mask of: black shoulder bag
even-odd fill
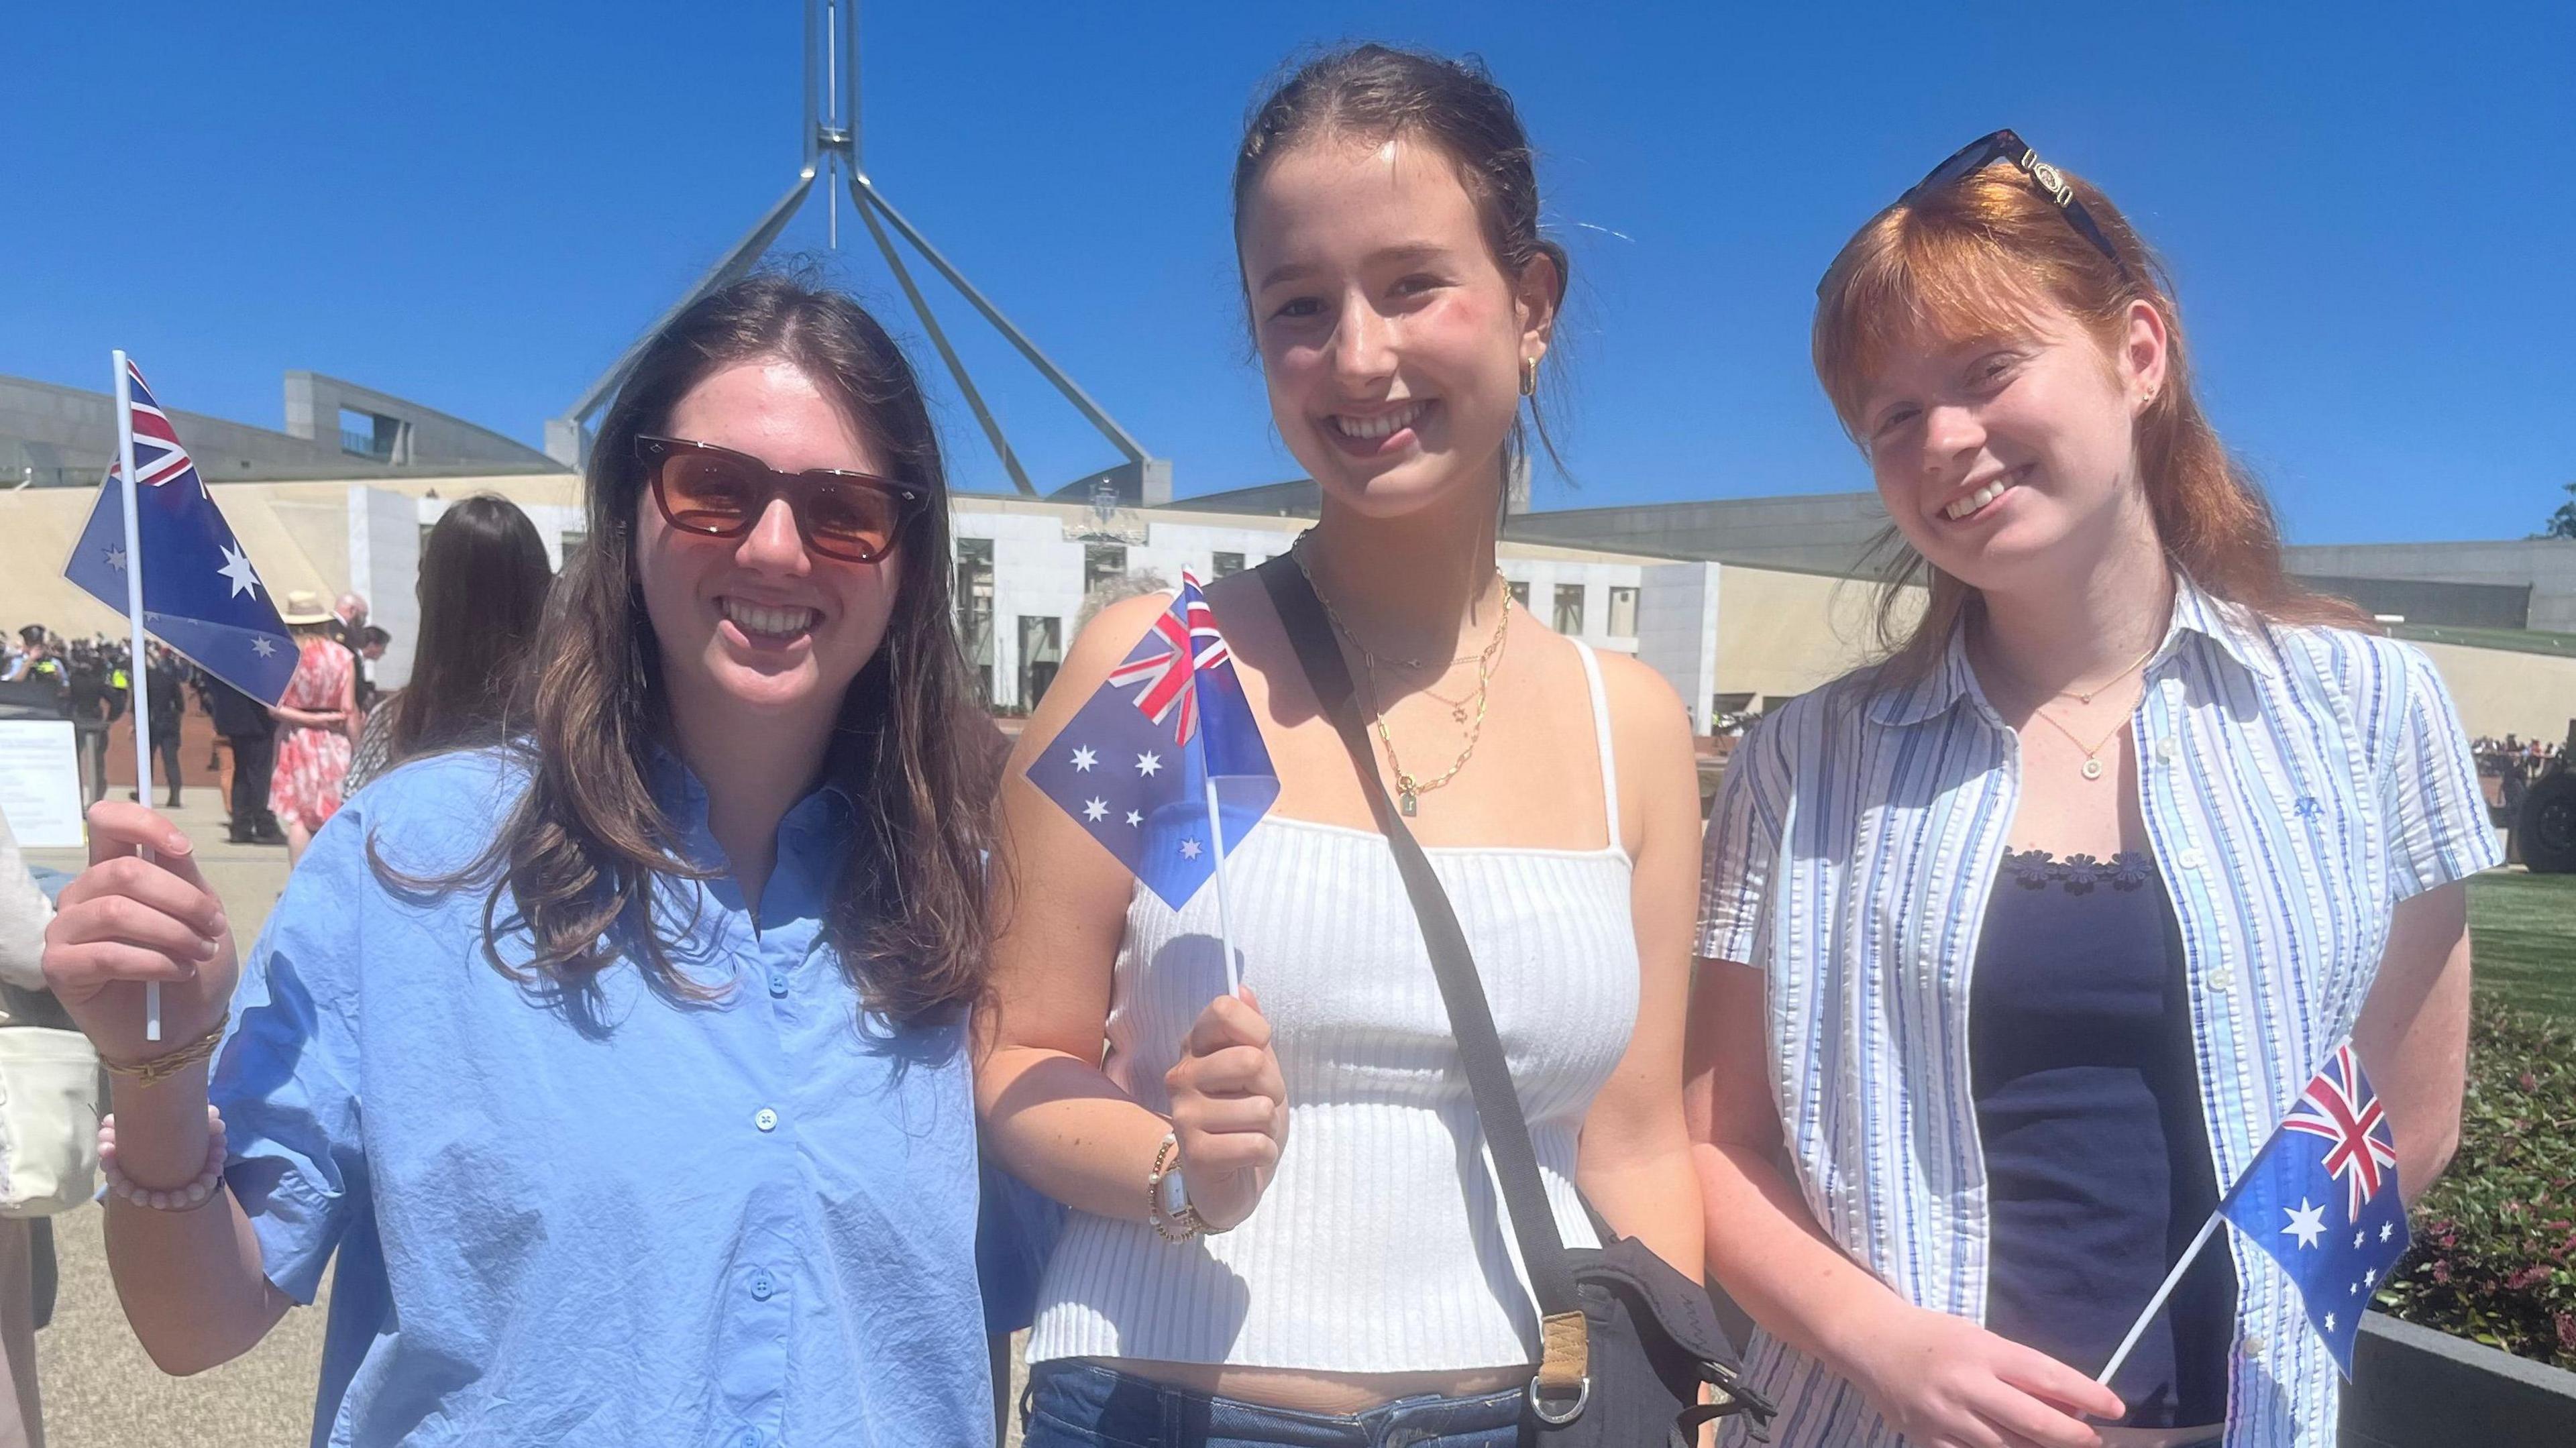
[[[1705,1289],[1633,1239],[1616,1238],[1594,1213],[1603,1248],[1567,1249],[1542,1188],[1534,1149],[1471,952],[1448,899],[1426,856],[1388,800],[1354,697],[1349,673],[1319,600],[1293,557],[1283,554],[1258,569],[1317,699],[1344,741],[1411,898],[1449,1015],[1513,1231],[1542,1319],[1543,1356],[1526,1391],[1523,1441],[1553,1448],[1693,1448],[1700,1426],[1727,1415],[1746,1414],[1759,1441],[1775,1409],[1740,1382],[1741,1360],[1719,1325]],[[1712,1402],[1699,1402],[1702,1384],[1712,1387]]]

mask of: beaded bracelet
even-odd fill
[[[101,1118],[98,1143],[98,1161],[110,1193],[135,1205],[159,1211],[190,1211],[204,1204],[216,1194],[227,1160],[225,1123],[212,1103],[207,1106],[209,1139],[205,1163],[198,1177],[181,1187],[165,1190],[143,1189],[126,1176],[117,1163],[114,1114]]]

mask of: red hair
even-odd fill
[[[2353,605],[2303,588],[2285,572],[2277,524],[2260,487],[2230,455],[2197,400],[2170,276],[2118,209],[2094,186],[2070,174],[2064,177],[2119,254],[2117,263],[2089,241],[2027,177],[2001,163],[1891,206],[1862,227],[1838,254],[1820,287],[1812,334],[1813,365],[1846,430],[1860,440],[1858,411],[1870,381],[1890,351],[1932,337],[1948,342],[2028,333],[2034,316],[2055,309],[2072,316],[2112,354],[2133,302],[2155,307],[2168,334],[2167,380],[2133,425],[2139,470],[2161,545],[2174,566],[2207,592],[2273,622],[2375,628]],[[1976,590],[1934,567],[1891,529],[1881,546],[1897,559],[1879,598],[1878,625],[1894,678],[1917,679],[1934,667]],[[1918,621],[1905,622],[1905,588],[1926,583],[1930,602]]]

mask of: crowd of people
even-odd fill
[[[2564,746],[2556,741],[2524,740],[2510,733],[2500,739],[2481,735],[2472,745],[2480,775],[2498,780],[2498,803],[2509,818],[2519,809],[2530,786],[2559,765]]]
[[[371,669],[392,639],[388,630],[369,622],[364,597],[346,592],[327,610],[312,593],[290,592],[280,600],[282,618],[299,640],[299,667],[286,699],[273,706],[253,698],[157,641],[147,641],[147,698],[156,777],[169,810],[182,806],[182,737],[189,704],[207,717],[221,746],[207,767],[226,771],[227,832],[232,843],[286,845],[292,858],[334,809],[361,730],[380,700]],[[54,711],[74,723],[84,800],[93,804],[106,797],[110,730],[131,708],[129,641],[102,635],[70,639],[42,625],[21,626],[0,651],[0,682],[46,689]],[[479,510],[507,502],[487,497],[470,500]],[[342,737],[351,750],[320,742],[330,736]]]
[[[2267,510],[2201,411],[2168,275],[2110,198],[2002,132],[1963,151],[1861,226],[1823,272],[1812,336],[1818,381],[1864,454],[1930,607],[1890,610],[1887,657],[1770,713],[1737,746],[1704,827],[1684,709],[1660,677],[1517,611],[1494,565],[1506,478],[1546,431],[1571,258],[1545,231],[1531,144],[1505,91],[1473,63],[1364,45],[1313,58],[1257,107],[1235,153],[1232,217],[1246,312],[1278,435],[1321,487],[1321,518],[1289,554],[1205,590],[1280,792],[1230,858],[1231,897],[1167,900],[1128,871],[1141,814],[1060,808],[1030,773],[1129,770],[1090,745],[1082,712],[1174,603],[1158,592],[1102,608],[1008,756],[960,661],[942,454],[914,369],[848,295],[767,274],[715,289],[645,342],[602,423],[587,472],[587,545],[551,588],[515,509],[460,505],[425,549],[415,682],[359,726],[354,666],[316,600],[287,600],[304,655],[279,719],[276,806],[301,856],[258,941],[239,941],[170,820],[122,801],[92,809],[93,864],[60,894],[42,970],[112,1075],[107,1247],[133,1331],[164,1370],[191,1373],[244,1353],[335,1270],[316,1443],[990,1443],[1000,1336],[1028,1328],[1024,1440],[1034,1446],[1681,1442],[1711,1417],[1790,1448],[2309,1447],[2334,1440],[2339,1374],[2261,1252],[2210,1251],[2107,1386],[2092,1376],[2319,1061],[2348,1036],[2378,1087],[2410,1198],[2439,1176],[2458,1133],[2470,964],[2463,878],[2497,862],[2467,738],[2426,657],[2287,577]],[[1707,1280],[1750,1319],[1741,1361],[1684,1309]],[[1579,1256],[1641,1286],[1546,1303]],[[144,1036],[143,985],[159,984],[165,1035]]]

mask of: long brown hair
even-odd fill
[[[1864,444],[1858,413],[1869,383],[1888,353],[1926,335],[1954,340],[2025,333],[2034,314],[2057,307],[2078,320],[2107,350],[2115,345],[2131,303],[2144,301],[2160,313],[2168,337],[2167,380],[2133,425],[2139,473],[2162,546],[2175,567],[2204,590],[2273,622],[2372,628],[2370,619],[2350,604],[2302,588],[2284,569],[2277,522],[2258,484],[2228,452],[2198,401],[2170,275],[2120,211],[2093,184],[2061,172],[2119,254],[2117,263],[2086,239],[2032,182],[2010,166],[1997,164],[1889,207],[1861,228],[1838,254],[1820,287],[1811,336],[1814,367],[1847,432]],[[1934,667],[1977,591],[1929,563],[1891,529],[1879,546],[1888,565],[1878,600],[1879,637],[1889,650],[1885,676],[1896,681],[1920,678]],[[1909,588],[1928,584],[1929,602],[1919,618],[1911,615]]]
[[[711,875],[678,857],[679,834],[652,791],[652,755],[667,731],[661,665],[635,571],[637,520],[645,479],[633,438],[660,430],[682,397],[715,372],[743,361],[785,359],[826,392],[876,447],[889,475],[931,494],[897,534],[902,577],[883,642],[845,694],[825,774],[854,805],[857,840],[832,895],[824,930],[865,1007],[909,1024],[973,1003],[984,986],[987,932],[981,895],[995,766],[993,726],[974,709],[953,625],[948,498],[938,441],[913,369],[884,329],[849,296],[766,274],[722,287],[673,318],[645,347],[605,416],[586,472],[587,541],[559,579],[528,679],[524,753],[532,782],[486,855],[466,872],[494,875],[484,909],[484,952],[492,966],[524,982],[580,992],[600,970],[631,954],[656,986],[680,998],[716,994],[675,968],[660,917],[675,912],[662,881]],[[524,931],[534,954],[522,967],[504,962],[498,942]]]
[[[505,738],[508,695],[520,661],[538,635],[552,574],[541,537],[527,515],[506,498],[477,493],[446,509],[422,545],[418,589],[420,623],[410,682],[385,703],[389,764],[433,751]]]

